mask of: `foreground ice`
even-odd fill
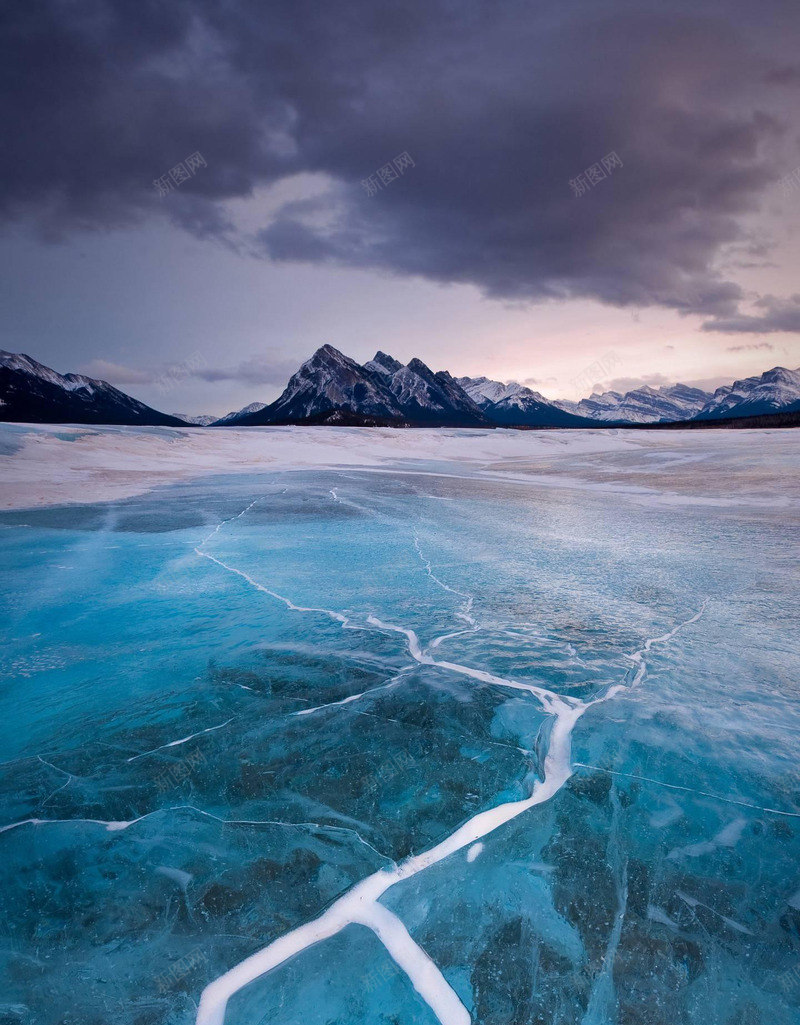
[[[0,427],[8,486],[1,523],[5,652],[0,668],[0,884],[3,904],[0,1022],[51,1025],[256,1025],[260,1023],[663,1023],[751,1025],[800,1021],[800,811],[797,610],[798,446],[793,432],[646,433],[309,431],[187,432]],[[38,490],[23,499],[34,466]]]

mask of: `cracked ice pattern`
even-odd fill
[[[7,514],[2,520],[8,653],[2,668],[0,1023],[18,1025],[257,1025],[269,1023],[619,1023],[756,1025],[798,1021],[800,941],[800,784],[795,766],[800,722],[795,706],[799,659],[789,621],[796,616],[796,569],[787,540],[797,520],[785,494],[773,513],[746,501],[671,506],[625,494],[426,468],[392,474],[311,471],[207,480],[104,506]],[[670,482],[652,471],[646,482],[655,495]]]

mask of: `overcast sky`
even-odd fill
[[[793,0],[405,0],[5,0],[0,8],[3,144],[0,159],[0,348],[27,353],[57,369],[98,375],[165,411],[222,413],[257,399],[272,400],[298,364],[326,341],[362,361],[381,348],[405,361],[417,355],[435,369],[524,381],[551,397],[579,398],[593,384],[620,388],[682,381],[712,386],[777,365],[800,365],[800,169],[800,85],[800,4]]]

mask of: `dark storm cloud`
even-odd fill
[[[796,326],[755,328],[738,312],[742,291],[715,269],[721,252],[747,241],[740,222],[783,171],[779,154],[797,155],[793,110],[798,88],[793,47],[800,21],[797,5],[781,0],[710,0],[701,7],[683,0],[595,3],[590,0],[505,0],[504,4],[426,0],[400,3],[227,0],[11,0],[2,9],[4,158],[0,166],[1,212],[7,219],[34,217],[49,234],[126,225],[158,211],[192,232],[285,261],[325,262],[474,285],[490,296],[514,300],[587,297],[618,305],[659,305],[707,315],[706,330],[797,330],[796,321],[770,306],[759,321]],[[324,196],[287,203],[245,240],[230,225],[222,203],[301,172],[323,173],[330,185]],[[406,150],[415,164],[372,197],[358,183]],[[623,166],[576,198],[568,182],[614,150]],[[196,151],[207,164],[161,199],[151,183]]]
[[[769,295],[760,298],[754,304],[758,311],[755,315],[738,314],[728,317],[721,317],[702,325],[703,330],[712,331],[755,333],[800,332],[800,293],[786,299],[779,298]]]

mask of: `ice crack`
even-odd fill
[[[702,602],[700,610],[688,619],[680,623],[667,633],[657,637],[647,639],[642,648],[630,654],[626,654],[625,657],[637,664],[637,669],[630,687],[635,687],[640,683],[646,672],[644,657],[650,650],[653,644],[662,643],[671,639],[680,631],[687,626],[699,620],[703,614],[708,603],[708,598]]]
[[[382,905],[377,913],[374,908],[380,896],[395,883],[410,878],[479,840],[527,810],[550,799],[571,775],[570,759],[571,735],[575,724],[588,705],[573,707],[563,705],[556,716],[544,768],[544,779],[536,782],[529,798],[503,804],[478,813],[433,848],[408,858],[392,868],[379,870],[349,890],[316,919],[285,934],[214,981],[203,991],[196,1021],[198,1025],[224,1025],[226,1004],[234,993],[308,947],[334,935],[350,924],[371,924],[379,921],[383,928],[375,933],[444,1025],[466,1025],[470,1020],[468,1012],[435,965],[415,944],[405,929],[389,928]]]
[[[424,555],[421,549],[418,532],[414,529],[414,546],[429,578],[443,590],[464,599],[460,611],[456,613],[457,617],[468,623],[473,629],[477,629],[477,624],[471,613],[475,598],[468,594],[450,586],[442,581],[433,571],[431,562]]]
[[[371,928],[443,1025],[469,1025],[470,1014],[438,968],[412,938],[401,921],[378,902],[383,893],[398,882],[410,878],[466,847],[471,847],[509,821],[549,799],[561,789],[571,775],[571,735],[578,720],[590,707],[608,700],[627,688],[622,684],[610,685],[601,696],[588,701],[557,694],[543,687],[511,680],[462,664],[436,659],[422,648],[415,630],[383,622],[370,614],[366,622],[377,629],[401,633],[406,637],[409,653],[416,662],[455,672],[486,684],[527,692],[536,697],[553,721],[541,778],[535,782],[528,798],[507,802],[475,814],[437,845],[391,867],[378,870],[347,891],[315,919],[286,933],[213,981],[203,990],[195,1025],[224,1025],[227,1003],[233,994],[309,947],[334,935],[350,924],[361,924]],[[199,548],[194,551],[279,601],[292,611],[325,614],[348,628],[349,618],[330,609],[301,607]],[[627,657],[638,665],[631,687],[638,685],[646,671],[645,656],[653,644],[670,640],[679,630],[699,619],[705,608],[705,601],[699,612],[663,636],[646,640],[642,648]],[[465,598],[470,604],[462,609],[462,617],[476,625],[470,614],[471,599],[437,579],[415,540],[416,547],[429,575],[444,589]],[[612,953],[623,921],[620,915],[609,948]]]
[[[189,735],[183,738],[169,742],[158,747],[126,759],[127,762],[132,762],[163,750],[174,747],[180,746],[195,738],[203,735],[223,728],[233,721],[237,717],[233,716],[221,724],[204,729]]]

